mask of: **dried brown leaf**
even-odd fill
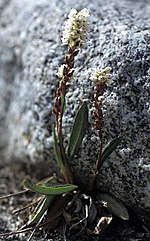
[[[112,216],[111,215],[109,216],[102,217],[98,220],[97,225],[95,228],[94,232],[93,233],[97,235],[104,231],[110,223],[112,220]]]
[[[69,194],[64,195],[66,196],[58,196],[54,203],[53,204],[49,209],[46,217],[45,223],[47,223],[44,228],[47,229],[47,228],[50,229],[54,229],[57,225],[60,219],[60,217],[63,213],[63,211],[67,205],[71,198],[71,195]]]
[[[72,220],[72,216],[64,209],[63,212],[63,216],[67,224],[70,226],[71,220]]]
[[[94,202],[93,201],[89,210],[88,223],[93,223],[96,218],[98,211],[98,210]]]
[[[76,207],[74,211],[75,213],[79,213],[83,206],[83,204],[80,198],[76,198],[75,201],[75,205]]]

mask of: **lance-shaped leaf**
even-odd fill
[[[88,111],[87,102],[83,102],[77,113],[77,114],[75,118],[71,132],[70,138],[68,146],[68,154],[69,160],[71,160],[77,152],[79,148],[81,145],[83,139],[85,135],[88,124]]]
[[[122,137],[118,137],[114,139],[107,144],[104,148],[101,155],[101,159],[100,163],[99,168],[102,166],[105,161],[109,156],[117,147],[120,143],[122,139]]]
[[[26,179],[24,182],[24,187],[29,190],[40,194],[47,195],[57,195],[65,193],[73,190],[77,188],[78,188],[78,186],[69,184],[59,185],[54,185],[50,187],[45,187],[40,185],[32,184],[28,181]]]
[[[59,143],[58,145],[58,140],[56,134],[55,128],[53,128],[54,143],[54,151],[56,160],[58,164],[61,169],[63,168],[63,161],[61,153]]]
[[[49,207],[56,197],[57,196],[45,196],[45,198],[38,204],[33,213],[31,216],[30,220],[28,221],[27,226],[31,226],[37,223],[38,223],[38,222]]]
[[[120,218],[124,219],[125,220],[129,220],[129,215],[127,210],[124,204],[118,199],[114,197],[107,193],[100,193],[98,194],[97,195],[97,200],[102,204],[112,213]]]

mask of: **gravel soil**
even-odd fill
[[[61,223],[58,228],[52,233],[43,233],[43,231],[36,231],[33,236],[32,241],[56,241],[60,240],[65,241],[88,241],[92,240],[99,241],[150,241],[150,231],[147,227],[142,225],[135,215],[129,209],[130,217],[130,222],[121,221],[120,219],[114,218],[112,222],[102,235],[98,237],[88,237],[84,236],[80,237],[71,237],[68,239],[63,238],[63,227]],[[17,162],[12,164],[0,164],[0,196],[5,195],[23,190],[22,185],[23,179],[31,177],[33,181],[38,180],[43,177],[43,173],[35,173],[36,167],[34,166],[28,166],[25,164],[21,164]],[[33,194],[24,193],[24,194],[0,200],[0,233],[4,233],[16,230],[23,225],[27,215],[27,211],[23,212],[19,215],[13,213],[13,211],[29,203],[33,198]],[[12,235],[8,237],[0,237],[0,240],[27,241],[31,233],[30,232],[17,235]]]

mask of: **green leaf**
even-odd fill
[[[80,146],[85,135],[88,124],[88,111],[87,102],[83,102],[77,113],[76,117],[75,118],[71,132],[70,138],[68,146],[68,154],[69,160],[71,160],[77,152]]]
[[[73,190],[77,188],[78,188],[78,186],[69,184],[59,185],[54,185],[50,187],[45,187],[40,185],[32,184],[28,181],[26,179],[24,182],[24,187],[29,190],[40,194],[47,195],[57,195],[65,193]]]
[[[107,144],[104,148],[101,155],[101,159],[99,168],[102,166],[105,161],[109,156],[117,147],[120,143],[122,139],[122,137],[118,137],[114,139]]]
[[[65,96],[63,95],[61,95],[61,99],[62,107],[63,114],[65,112],[66,108],[66,103]]]
[[[60,168],[61,168],[65,165],[63,165],[63,161],[60,149],[60,146],[59,146],[56,134],[55,128],[53,128],[54,143],[54,151],[56,160]]]
[[[98,194],[97,195],[97,200],[102,204],[112,213],[118,217],[123,219],[125,220],[129,220],[129,215],[127,210],[125,206],[121,201],[121,200],[118,199],[114,197],[107,193],[100,193]]]
[[[31,226],[37,223],[38,223],[38,222],[45,212],[49,207],[55,198],[57,196],[45,196],[45,198],[38,204],[33,213],[31,216],[31,217],[27,224],[29,226]]]

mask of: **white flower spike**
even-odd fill
[[[106,69],[100,69],[99,67],[97,68],[96,68],[94,72],[91,74],[90,79],[97,84],[103,84],[101,83],[110,84],[111,82],[111,80],[110,79],[112,75],[110,74],[111,68],[109,67],[104,68]]]
[[[63,45],[67,45],[70,47],[75,47],[73,48],[79,47],[83,47],[86,41],[87,35],[87,33],[89,29],[89,20],[90,18],[89,11],[85,8],[80,11],[78,13],[76,9],[72,9],[70,12],[68,16],[68,20],[66,21],[63,33],[62,42]]]

